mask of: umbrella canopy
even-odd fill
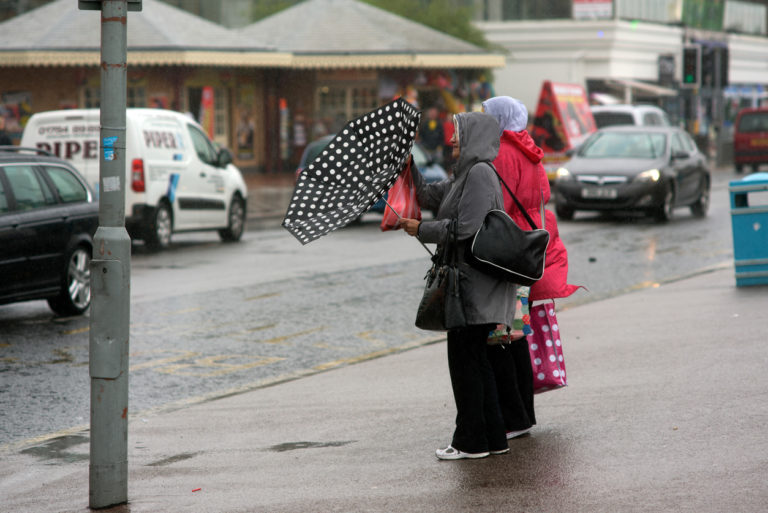
[[[323,151],[299,176],[292,198],[282,225],[302,243],[306,244],[356,219],[387,193],[410,155],[420,118],[420,112],[401,97],[394,101],[349,122],[334,138]]]

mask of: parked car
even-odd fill
[[[649,105],[638,105],[620,104],[618,105],[600,105],[591,107],[592,114],[598,128],[617,125],[656,126],[669,126],[670,123],[666,112],[657,106]]]
[[[435,182],[443,180],[447,178],[447,174],[445,170],[441,165],[430,158],[428,154],[417,141],[412,148],[412,154],[416,165],[427,183]],[[326,135],[308,144],[303,153],[295,174],[297,180],[300,174],[322,151],[333,139],[336,135]],[[383,213],[386,206],[384,200],[378,200],[368,211],[373,212]]]
[[[161,249],[169,246],[173,232],[217,230],[222,241],[238,241],[244,232],[246,214],[247,188],[241,173],[232,163],[231,153],[213,144],[199,124],[185,114],[163,109],[129,108],[126,112],[126,139],[124,143],[126,161],[125,196],[126,227],[132,239],[142,239],[150,247]],[[100,109],[75,109],[37,113],[31,116],[24,129],[21,145],[46,150],[71,162],[82,174],[98,195],[99,183],[99,155]]]
[[[734,123],[734,164],[737,172],[741,173],[746,165],[751,165],[753,171],[757,172],[761,164],[768,164],[768,106],[758,108],[745,108],[738,113]]]
[[[687,133],[677,127],[647,127],[627,126],[600,129],[591,136],[558,172],[555,202],[556,214],[563,219],[572,219],[576,210],[607,211],[642,211],[663,222],[672,218],[674,208],[689,206],[694,216],[705,217],[709,205],[710,191],[710,173],[704,156]]]
[[[90,306],[90,263],[93,246],[92,238],[98,226],[98,205],[90,188],[85,180],[68,162],[37,150],[0,146],[0,304],[30,300],[45,299],[55,312],[64,315],[82,314]]]

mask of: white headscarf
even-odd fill
[[[524,130],[527,126],[528,112],[524,104],[517,99],[506,96],[499,96],[488,99],[482,103],[485,112],[496,118],[501,128],[502,133],[506,130],[517,132]]]

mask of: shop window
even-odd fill
[[[227,91],[222,88],[213,88],[213,133],[212,139],[217,143],[225,146],[229,145],[227,141],[229,130],[228,99]],[[187,89],[187,109],[198,122],[208,131],[207,121],[202,118],[203,87],[191,87]]]
[[[214,130],[216,139],[225,138],[227,133],[228,120],[227,111],[227,98],[226,91],[222,88],[214,88],[214,115],[215,119],[214,126]]]
[[[474,7],[481,19],[489,21],[528,20],[553,19],[568,19],[572,17],[572,0],[482,0],[475,3]]]
[[[146,107],[147,105],[145,87],[127,87],[126,94],[126,101],[127,107]]]
[[[83,90],[83,99],[82,104],[84,108],[100,108],[100,87],[85,87]]]
[[[338,131],[347,121],[362,115],[377,107],[380,103],[378,96],[378,88],[374,85],[326,85],[318,88],[316,110],[319,117],[330,125],[332,131]]]

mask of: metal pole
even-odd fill
[[[127,16],[128,12],[127,0],[101,0],[101,72],[99,226],[94,238],[94,253],[91,265],[92,304],[90,318],[90,335],[91,419],[90,442],[89,503],[90,508],[102,508],[127,502],[127,446],[129,322],[130,314],[130,239],[125,228],[126,140]]]

